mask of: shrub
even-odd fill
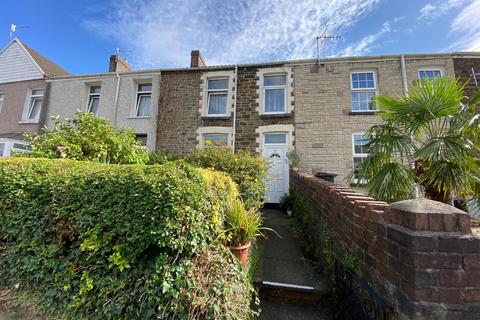
[[[40,306],[48,311],[55,311],[67,319],[247,319],[252,315],[249,307],[252,290],[247,278],[229,252],[217,241],[222,232],[222,205],[238,194],[232,180],[224,174],[208,170],[201,170],[182,162],[170,162],[164,165],[112,165],[64,160],[28,159],[11,158],[0,162],[0,249],[0,284],[10,286],[20,283],[20,289],[34,291],[40,298]]]
[[[35,157],[50,158],[65,158],[77,160],[87,160],[118,164],[145,163],[148,158],[148,154],[145,148],[141,147],[134,135],[132,130],[114,128],[109,124],[108,120],[96,116],[89,112],[76,112],[77,118],[71,119],[65,119],[64,124],[57,117],[55,120],[55,126],[53,130],[44,129],[42,133],[36,136],[26,136],[26,140],[31,143],[31,156]]]
[[[205,168],[211,168],[228,173],[238,185],[240,194],[247,208],[252,208],[262,204],[266,187],[263,181],[267,173],[267,165],[262,157],[251,155],[249,152],[239,151],[235,153],[229,148],[215,147],[208,147],[201,150],[194,151],[186,157],[186,161]]]
[[[156,150],[158,151],[153,151],[149,153],[148,158],[147,164],[164,164],[167,162],[176,160],[179,158],[170,154],[160,151]]]
[[[226,242],[228,246],[237,247],[245,245],[257,237],[261,235],[261,232],[264,227],[262,227],[263,221],[261,212],[255,208],[247,210],[242,202],[238,200],[234,200],[230,204],[227,209],[225,216],[225,224]]]

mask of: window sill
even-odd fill
[[[131,117],[127,117],[127,119],[148,119],[151,117],[149,116],[143,116],[139,117],[141,116],[136,117],[134,116],[129,116]]]
[[[275,113],[271,114],[267,113],[268,114],[260,114],[260,118],[288,118],[292,116],[292,113]]]
[[[20,124],[39,124],[39,120],[33,121],[23,120],[18,122]]]
[[[230,116],[226,115],[222,115],[214,116],[205,115],[200,118],[203,120],[226,120],[230,119]]]
[[[380,112],[378,111],[351,111],[347,114],[352,115],[376,115]]]

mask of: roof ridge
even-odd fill
[[[35,50],[29,46],[19,39],[15,37],[14,41],[18,41],[20,45],[22,45],[28,53],[37,64],[48,77],[62,75],[70,75],[70,73],[62,67],[46,57]]]

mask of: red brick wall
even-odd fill
[[[290,177],[291,187],[303,196],[309,212],[294,212],[304,223],[308,235],[313,243],[320,243],[319,226],[323,223],[327,223],[336,235],[334,251],[339,261],[347,252],[359,258],[358,273],[369,281],[377,292],[393,306],[401,319],[480,319],[480,239],[471,234],[469,215],[448,205],[424,199],[403,201],[388,205],[344,187],[339,187],[307,174],[291,172]]]

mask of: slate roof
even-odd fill
[[[40,67],[42,69],[46,76],[50,77],[55,76],[65,75],[69,75],[70,73],[55,63],[31,48],[23,42],[19,41],[28,52],[35,61]]]

